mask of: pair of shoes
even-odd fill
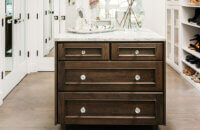
[[[194,82],[199,83],[200,83],[200,74],[196,72],[191,78]]]
[[[191,55],[187,55],[186,57],[186,61],[190,62],[191,64],[195,64],[199,59],[194,56],[190,54]]]
[[[191,76],[195,74],[195,71],[191,68],[187,66],[183,71],[184,74],[188,76]]]
[[[200,68],[200,58],[196,63],[196,67],[199,68]]]
[[[195,51],[200,52],[200,35],[198,34],[196,34],[193,39],[190,39],[191,43],[193,40],[194,42],[187,47],[192,50],[197,50]]]
[[[189,24],[190,23],[194,23],[198,25],[200,25],[200,8],[196,8],[195,11],[194,17],[188,19]]]
[[[194,43],[189,45],[189,47],[188,48],[192,50],[195,50],[196,46],[198,46],[200,42],[200,35],[198,34],[194,35],[194,38],[189,40],[191,41],[190,42],[194,41]]]
[[[186,61],[191,63],[192,64],[196,64],[196,67],[199,68],[200,68],[200,59],[190,54],[191,55],[187,55],[186,57]]]

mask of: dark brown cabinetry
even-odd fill
[[[164,42],[145,42],[141,43],[134,42],[130,43],[122,42],[117,43],[113,42],[98,43],[92,42],[83,43],[71,42],[57,42],[56,45],[56,103],[56,123],[62,124],[62,130],[64,125],[160,125],[165,124],[165,54],[164,56],[165,48]]]

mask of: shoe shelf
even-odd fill
[[[200,8],[200,5],[193,5],[185,3],[181,4],[182,7],[195,8]]]
[[[200,73],[200,69],[195,66],[195,64],[192,64],[186,61],[187,60],[182,60],[183,63],[190,67],[197,72]]]
[[[191,54],[200,59],[200,53],[194,50],[192,50],[187,47],[183,47],[182,49],[188,53]]]
[[[192,43],[194,43],[193,41],[191,42],[190,41],[194,36],[196,34],[200,34],[200,26],[195,23],[189,23],[188,20],[189,18],[193,18],[195,13],[195,9],[200,7],[200,5],[194,5],[188,4],[189,0],[179,0],[177,4],[173,4],[174,0],[170,1],[172,2],[167,1],[166,10],[166,30],[167,28],[166,36],[167,40],[166,44],[167,48],[167,52],[166,57],[167,55],[167,63],[178,72],[190,83],[195,87],[200,90],[200,83],[196,83],[195,81],[191,79],[191,76],[188,76],[183,73],[183,70],[189,67],[195,71],[195,72],[200,73],[200,69],[196,67],[196,65],[189,62],[185,61],[186,56],[190,54],[200,59],[200,52],[198,52],[194,50],[189,49],[188,46]]]
[[[182,25],[183,24],[194,27],[199,28],[200,28],[200,26],[195,24],[196,23],[191,23],[184,21],[182,21]]]
[[[191,43],[190,39],[193,39],[195,34],[200,34],[200,26],[195,23],[189,23],[188,20],[189,18],[193,18],[195,13],[195,9],[200,7],[199,5],[194,5],[188,4],[186,3],[190,1],[188,0],[182,0],[182,4],[180,4],[181,10],[180,14],[181,16],[181,27],[180,25],[181,31],[180,35],[181,39],[180,40],[181,44],[180,49],[181,47],[181,56],[180,54],[181,64],[180,68],[181,70],[181,74],[183,77],[185,79],[195,87],[199,90],[200,90],[200,83],[196,83],[195,81],[190,78],[193,76],[188,76],[183,73],[183,70],[189,67],[195,71],[195,72],[200,73],[200,69],[196,67],[196,64],[191,64],[190,62],[186,61],[186,56],[190,54],[200,59],[200,52],[195,51],[188,48],[189,45],[194,43],[196,41],[192,41]]]

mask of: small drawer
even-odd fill
[[[162,85],[163,78],[162,74],[163,74],[162,68],[163,62],[135,62],[131,61],[127,62],[119,62],[93,61],[82,61],[78,62],[74,61],[67,61],[65,62],[63,61],[58,63],[58,86],[59,90],[64,91],[93,91],[91,92],[98,91],[163,91],[163,83]]]
[[[159,61],[163,60],[164,55],[163,54],[163,43],[113,43],[112,46],[112,60],[127,60],[144,61],[150,61],[154,60],[155,61]]]
[[[58,44],[58,60],[109,60],[109,44],[107,43],[65,43],[61,44],[62,43]]]
[[[143,124],[149,125],[162,124],[163,120],[163,97],[162,93],[157,94],[147,93],[104,93],[106,92],[100,93],[59,93],[59,99],[61,106],[60,110],[62,114],[61,117],[65,124],[95,124],[118,125],[139,125]]]

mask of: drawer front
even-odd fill
[[[107,43],[66,43],[62,44],[58,44],[58,60],[109,60],[109,44]]]
[[[58,86],[59,90],[64,91],[120,91],[162,91],[163,87],[162,83],[163,79],[162,75],[163,73],[163,63],[161,62],[108,62],[98,61],[88,62],[84,61],[80,62],[72,61],[63,61],[58,63]]]
[[[127,60],[144,61],[150,61],[154,60],[155,61],[159,61],[163,60],[163,43],[113,43],[112,46],[112,60]]]
[[[118,123],[125,125],[139,125],[145,123],[146,125],[159,124],[163,122],[163,94],[152,94],[144,93],[146,94],[136,93],[59,93],[59,97],[62,108],[60,108],[62,115],[61,117],[65,124],[107,124],[118,125]]]

